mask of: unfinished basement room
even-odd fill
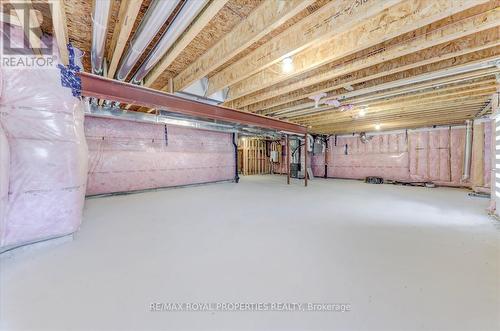
[[[500,331],[500,0],[0,0],[0,331],[60,331],[261,330]]]

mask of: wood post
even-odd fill
[[[290,136],[286,135],[286,162],[287,180],[287,184],[290,184],[290,154],[289,141],[289,137]]]

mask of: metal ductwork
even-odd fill
[[[281,137],[281,133],[278,131],[236,124],[227,122],[191,117],[163,110],[159,110],[154,114],[138,112],[130,112],[124,111],[119,108],[103,106],[90,103],[86,103],[84,110],[86,116],[90,116],[137,122],[157,124],[167,124],[188,127],[198,129],[231,133],[239,133],[240,135],[261,136],[278,139]]]
[[[153,0],[148,9],[145,16],[141,22],[131,41],[126,54],[123,58],[117,71],[116,78],[123,81],[128,76],[132,69],[139,59],[141,55],[165,23],[179,3],[179,0]]]
[[[196,17],[204,7],[208,0],[187,0],[177,15],[153,50],[132,78],[132,82],[137,83],[143,80],[144,78],[149,72],[167,52],[176,41]]]
[[[94,0],[92,18],[93,25],[92,38],[91,59],[92,71],[94,74],[103,75],[103,64],[104,58],[105,44],[107,36],[108,20],[110,14],[111,4],[111,0]]]
[[[468,180],[470,177],[471,164],[472,146],[472,135],[473,121],[471,120],[467,120],[466,123],[465,149],[464,153],[463,172],[462,180]]]

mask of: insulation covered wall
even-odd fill
[[[331,137],[329,141],[329,148],[327,152],[328,177],[356,179],[363,179],[368,176],[378,176],[386,179],[410,182],[432,181],[441,185],[458,186],[472,186],[472,178],[476,178],[477,186],[487,191],[489,187],[490,169],[490,157],[489,153],[491,132],[490,126],[482,122],[475,125],[475,142],[473,146],[473,155],[471,181],[462,181],[463,162],[465,145],[465,127],[460,127],[425,129],[368,135],[369,139],[366,143],[362,142],[358,136],[347,136]],[[312,167],[315,176],[324,176],[325,154],[317,154],[312,157]]]
[[[85,117],[85,132],[89,148],[89,170],[87,195],[111,193],[210,182],[233,179],[235,170],[234,151],[231,134],[193,129],[176,126],[153,124],[93,117]]]
[[[399,134],[375,135],[366,143],[362,143],[358,136],[345,136],[337,137],[336,143],[334,138],[330,138],[328,162],[328,177],[333,177],[357,179],[361,179],[370,176],[380,176],[386,178],[389,172],[392,179],[399,180],[407,180],[409,160],[406,136],[404,132]]]
[[[450,128],[443,128],[428,130],[420,130],[409,132],[410,170],[410,180],[418,182],[427,181],[431,181],[445,185],[460,186],[467,184],[462,181],[463,163],[465,144],[465,128],[461,127],[454,127]]]

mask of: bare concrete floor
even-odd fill
[[[2,256],[0,279],[0,321],[2,330],[382,330],[498,330],[500,326],[500,224],[486,216],[487,199],[468,197],[465,190],[440,188],[433,189],[366,184],[354,181],[315,179],[306,189],[298,181],[287,187],[282,177],[244,177],[240,184],[219,184],[87,200],[83,225],[74,240]],[[149,312],[151,302],[264,303],[349,303],[352,307],[349,312]]]

